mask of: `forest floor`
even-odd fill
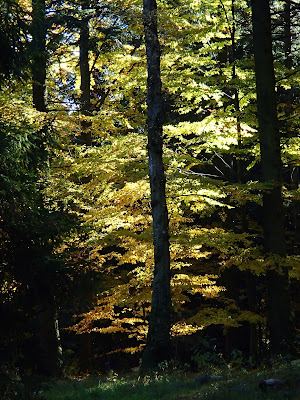
[[[113,373],[104,378],[100,376],[83,379],[72,379],[55,381],[42,394],[42,398],[49,400],[175,400],[234,400],[281,399],[300,400],[300,359],[280,366],[275,365],[271,368],[250,371],[242,370],[219,370],[216,375],[206,375],[176,371],[151,377],[137,378],[126,376],[121,377]]]

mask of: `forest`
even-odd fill
[[[300,265],[300,0],[0,0],[0,382],[0,398],[5,400],[174,399],[299,399],[300,393]],[[255,371],[261,381],[254,394],[248,387],[234,383],[226,396],[210,392],[179,396],[180,389],[214,386],[220,393],[224,374]],[[96,376],[114,385],[111,394],[77,388],[77,394],[52,394],[44,388],[45,382],[78,382]],[[175,371],[181,381],[192,376],[193,384],[176,384],[171,390],[167,376]],[[139,379],[122,395],[122,376],[129,373]],[[156,385],[174,393],[172,398],[163,393],[154,395]],[[278,371],[259,376],[264,369],[278,366]],[[294,370],[280,372],[283,364]]]

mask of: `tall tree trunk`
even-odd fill
[[[88,16],[84,15],[81,22],[79,44],[80,56],[79,60],[80,72],[81,84],[80,82],[81,95],[80,100],[81,108],[81,112],[83,119],[81,126],[81,140],[82,144],[86,144],[89,147],[92,143],[92,139],[90,127],[91,123],[83,118],[91,116],[90,86],[90,80],[89,53],[89,20]],[[81,0],[82,11],[84,12],[89,9],[89,0]]]
[[[291,24],[291,0],[285,0],[284,9],[284,41],[285,61],[285,65],[286,67],[291,69],[292,67],[292,60],[291,51],[292,45]]]
[[[250,271],[246,271],[246,289],[248,300],[248,309],[253,312],[257,311],[256,289],[255,282],[255,276]],[[236,20],[236,6],[235,4],[236,0],[232,0],[231,6],[232,20],[231,36],[232,44],[232,78],[234,81],[237,77],[236,68],[236,37],[235,39],[237,21]],[[236,126],[237,132],[238,150],[242,150],[243,145],[242,138],[240,108],[239,91],[237,87],[234,88],[234,104],[236,116]],[[257,325],[249,322],[249,355],[253,356],[257,356]],[[248,227],[248,223],[246,217],[246,204],[241,204],[240,209],[241,226],[243,232],[249,232]],[[238,183],[244,183],[244,173],[245,173],[241,159],[240,154],[237,155],[237,179]]]
[[[284,63],[286,68],[292,69],[293,64],[292,55],[292,44],[291,21],[291,0],[286,0],[284,4],[284,48],[285,58]],[[285,96],[286,109],[285,113],[288,118],[291,113],[292,109],[293,97],[293,91],[292,87],[287,89],[282,89]],[[287,132],[286,136],[291,137],[293,134],[293,132]],[[291,168],[291,182],[293,185],[293,173]],[[288,123],[287,126],[288,128]]]
[[[231,7],[232,20],[231,33],[231,42],[232,52],[231,56],[232,68],[232,76],[233,82],[237,78],[236,67],[236,42],[235,37],[236,29],[235,6],[235,0],[232,0]],[[239,92],[237,86],[234,89],[234,105],[236,117],[236,127],[237,131],[238,149],[241,150],[242,148],[242,136],[241,132],[240,111]],[[237,159],[237,179],[238,183],[242,183],[243,175],[241,168],[241,163],[240,154],[238,154]]]
[[[31,28],[32,36],[32,63],[31,67],[32,75],[32,90],[34,107],[39,111],[45,112],[47,110],[46,97],[46,66],[47,62],[46,41],[46,34],[47,30],[46,26],[45,9],[45,0],[32,0],[32,24]]]
[[[36,372],[42,375],[55,377],[60,375],[62,359],[62,350],[60,338],[60,334],[57,313],[53,295],[44,293],[39,299],[39,303],[37,307],[38,311],[38,350],[39,352],[37,365],[39,370]]]
[[[269,188],[264,190],[263,197],[264,231],[264,245],[265,253],[277,255],[284,257],[286,253],[284,229],[284,213],[282,197],[280,140],[278,127],[276,103],[275,82],[272,49],[271,22],[269,0],[252,0],[252,15],[254,50],[257,99],[257,109],[260,143],[262,175],[262,182],[269,184]],[[290,307],[288,274],[286,270],[281,274],[275,269],[268,272],[268,307],[269,311],[268,320],[270,335],[271,352],[275,354],[284,351],[283,343],[289,341],[290,335]]]
[[[155,0],[143,0],[143,13],[147,60],[148,77],[147,84],[148,128],[148,139],[149,173],[151,192],[151,200],[153,223],[154,245],[154,274],[152,298],[152,307],[150,317],[148,334],[146,347],[142,359],[142,371],[150,370],[156,367],[159,362],[170,358],[171,343],[170,338],[170,332],[172,309],[170,289],[170,256],[169,249],[168,216],[165,192],[165,182],[166,182],[162,157],[163,153],[162,124],[163,126],[163,101],[161,88],[160,65],[160,48],[157,30],[157,5]]]
[[[50,292],[50,282],[45,282],[45,293],[38,296],[36,308],[38,321],[37,334],[39,343],[38,345],[38,372],[50,376],[57,376],[60,372],[62,354],[59,327],[54,297],[51,293],[46,299],[44,297],[46,292]],[[32,75],[32,86],[33,104],[37,111],[47,112],[46,89],[46,76],[47,62],[46,39],[47,30],[46,19],[46,9],[45,0],[32,0],[32,24],[31,28],[32,36],[32,63],[31,67]],[[39,291],[38,287],[41,282],[35,282],[37,292]]]
[[[33,249],[29,249],[28,254],[24,251],[20,252],[18,261],[24,269],[24,258],[26,257],[27,261],[25,265],[29,263],[26,269],[26,275],[25,279],[28,279],[28,285],[31,289],[32,305],[33,317],[36,321],[34,326],[35,334],[35,348],[32,349],[36,361],[35,372],[40,375],[56,377],[60,375],[62,363],[62,349],[59,328],[57,306],[55,298],[55,288],[57,283],[56,278],[56,273],[51,269],[56,267],[54,266],[45,265],[40,253]]]

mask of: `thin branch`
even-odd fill
[[[276,83],[289,78],[290,77],[300,72],[300,69],[299,69],[297,70],[296,70],[289,74],[281,78],[277,79],[276,78]]]
[[[232,30],[230,22],[228,16],[225,6],[222,0],[219,0],[224,11],[226,20],[227,22],[229,31],[232,36]]]
[[[230,169],[232,169],[232,167],[218,154],[215,150],[213,151],[215,154],[225,165],[227,167]]]
[[[192,171],[189,170],[189,171],[182,170],[181,168],[177,168],[169,165],[171,168],[175,169],[181,173],[187,175],[194,175],[204,177],[216,178],[220,178],[220,176],[219,175],[207,174],[203,173],[199,173]],[[220,172],[224,177],[224,174],[218,168],[214,166]]]

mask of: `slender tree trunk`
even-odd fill
[[[38,309],[37,316],[38,322],[37,334],[39,343],[38,346],[39,355],[38,360],[38,372],[50,376],[57,376],[60,372],[62,351],[57,314],[53,295],[49,295],[45,301],[43,294],[38,294],[36,309]],[[46,9],[45,0],[32,0],[32,24],[31,28],[32,36],[32,63],[31,67],[32,75],[32,86],[33,104],[37,111],[47,112],[46,89],[46,76],[47,62],[46,39],[47,30],[46,21]],[[47,288],[44,294],[48,293],[50,282],[45,283]],[[41,282],[35,282],[38,287]],[[40,291],[37,286],[36,291]]]
[[[288,68],[292,68],[292,60],[291,51],[292,45],[291,24],[291,0],[285,0],[284,9],[284,41],[285,61],[285,66]]]
[[[34,326],[36,342],[35,340],[35,346],[32,350],[34,353],[36,373],[45,376],[59,376],[61,372],[62,360],[62,347],[60,337],[58,318],[57,306],[54,292],[56,284],[56,278],[53,272],[48,269],[43,263],[43,259],[39,259],[40,254],[29,250],[28,254],[23,251],[20,252],[18,261],[24,269],[24,257],[29,265],[26,269],[26,279],[28,279],[28,286],[31,287],[32,308],[33,316],[36,322]]]
[[[93,371],[92,370],[92,347],[91,334],[89,333],[84,333],[80,335],[80,346],[79,357],[80,367],[81,371],[85,373]]]
[[[157,5],[155,0],[143,0],[143,12],[147,59],[148,77],[147,82],[148,132],[149,175],[151,190],[151,199],[153,222],[154,246],[154,255],[155,261],[152,300],[152,306],[149,324],[149,328],[146,347],[142,359],[142,371],[150,370],[156,367],[159,362],[169,359],[171,347],[170,332],[172,309],[170,289],[170,258],[169,249],[168,216],[165,192],[165,182],[166,182],[162,157],[163,151],[162,127],[163,123],[163,101],[161,88],[160,65],[160,48],[157,30]]]
[[[253,312],[257,314],[257,300],[256,277],[250,272],[252,271],[247,271],[246,282],[246,290],[248,301],[248,309]],[[258,328],[257,324],[249,323],[249,355],[252,356],[257,357],[258,353]]]
[[[236,45],[235,36],[236,30],[235,7],[235,0],[232,0],[231,6],[232,20],[233,21],[231,29],[231,39],[232,55],[231,53],[232,61],[231,59],[232,65],[232,78],[233,80],[237,78],[236,67]],[[238,144],[238,149],[241,150],[242,146],[241,124],[240,119],[240,111],[239,92],[237,86],[234,89],[234,105],[236,116],[236,124]],[[237,179],[238,183],[242,182],[243,173],[241,169],[242,168],[241,164],[240,155],[237,155]]]
[[[293,65],[292,56],[292,44],[291,21],[291,0],[286,0],[284,4],[284,48],[285,58],[284,63],[286,68],[291,69]],[[285,97],[286,109],[286,117],[289,117],[291,113],[293,100],[293,88],[283,89]],[[287,136],[291,137],[294,134],[291,132],[287,132]],[[293,185],[292,172],[292,168],[291,171],[291,182]]]
[[[39,111],[45,112],[47,110],[46,97],[46,66],[47,62],[46,41],[46,35],[47,29],[46,29],[45,6],[45,0],[32,0],[32,24],[31,28],[32,36],[32,64],[31,68],[32,74],[32,83],[33,103],[35,108]]]
[[[291,50],[292,52],[292,45],[291,22],[291,0],[285,0],[284,9],[284,44],[285,60],[285,64],[286,68],[291,69],[293,64]],[[291,115],[293,99],[293,88],[289,88],[287,89],[283,89],[285,97],[286,108],[285,113],[286,117],[289,117]],[[292,165],[289,166],[290,172],[290,181],[292,189],[298,189],[298,177],[295,173],[295,167]],[[294,226],[296,225],[297,217],[297,207],[295,207],[295,201],[292,207],[292,214]],[[291,132],[287,132],[286,136],[291,137],[295,133]]]
[[[91,115],[90,87],[90,80],[89,53],[89,19],[87,16],[83,16],[81,23],[79,44],[80,54],[79,63],[80,69],[81,85],[80,83],[81,95],[80,99],[81,107],[81,112],[83,119],[81,126],[82,129],[81,134],[81,142],[89,147],[92,143],[92,139],[90,127],[91,123],[83,118]],[[82,11],[85,11],[89,9],[89,0],[82,0],[81,4],[82,6]]]
[[[248,300],[248,309],[253,312],[257,312],[257,302],[256,295],[255,276],[250,271],[246,271],[246,289]],[[232,0],[231,6],[232,18],[233,21],[231,34],[232,44],[232,61],[233,65],[232,70],[232,78],[237,79],[236,66],[236,37],[235,39],[237,21],[236,23],[235,0]],[[242,137],[239,92],[238,88],[235,86],[234,95],[234,104],[236,116],[236,124],[238,145],[238,149],[241,151],[243,146]],[[257,356],[257,325],[249,322],[249,355],[253,356]],[[243,232],[248,232],[248,225],[246,217],[246,204],[241,204],[240,209],[241,226]],[[237,155],[237,179],[238,183],[244,183],[244,170],[240,155]]]
[[[275,82],[272,49],[271,22],[269,0],[252,0],[252,14],[254,49],[256,82],[257,100],[257,110],[259,129],[262,175],[262,181],[271,187],[264,190],[263,197],[264,229],[264,248],[266,253],[277,255],[284,257],[286,253],[284,229],[284,213],[282,197],[280,140],[278,127],[276,103]],[[286,270],[281,274],[275,270],[270,270],[268,274],[268,304],[269,311],[268,322],[270,333],[271,352],[275,354],[284,351],[282,344],[290,339],[290,310],[288,274]]]
[[[48,298],[42,299],[41,298],[38,306],[38,323],[39,347],[38,370],[37,372],[42,375],[55,377],[59,375],[61,371],[62,351],[58,321],[56,309],[52,294]]]

